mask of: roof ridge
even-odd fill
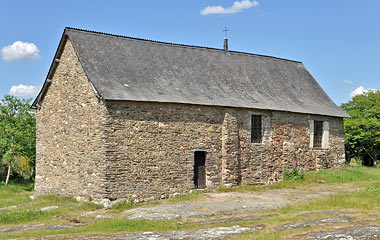
[[[66,27],[64,31],[68,30],[86,32],[86,33],[104,35],[114,37],[124,38],[128,39],[145,41],[155,43],[161,44],[168,45],[183,47],[197,48],[200,49],[215,50],[224,52],[224,49],[216,48],[201,46],[186,44],[175,43],[160,41],[148,39],[133,37],[122,35],[107,33],[98,31],[94,31],[85,29],[82,29],[70,27]],[[273,59],[286,61],[298,63],[302,63],[303,62],[299,61],[283,58],[265,55],[252,53],[238,51],[228,50],[229,53],[243,54],[248,55],[260,57],[271,58]]]

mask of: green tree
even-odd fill
[[[352,117],[344,120],[346,137],[345,138],[345,146],[348,159],[355,158],[360,159],[363,165],[372,166],[380,159],[380,91],[369,91],[369,92],[353,97],[352,100],[340,106]]]
[[[0,158],[3,164],[5,164],[7,169],[6,174],[7,175],[5,184],[8,184],[10,176],[17,175],[25,178],[25,179],[29,178],[34,174],[35,158],[35,115],[30,109],[30,100],[16,98],[12,96],[6,95],[3,100],[0,101]]]

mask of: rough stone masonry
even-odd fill
[[[338,117],[283,111],[176,103],[110,100],[104,99],[98,96],[96,90],[89,80],[70,39],[64,41],[61,55],[48,89],[37,108],[37,121],[36,172],[35,195],[52,193],[85,197],[96,199],[134,199],[142,201],[169,197],[175,193],[182,193],[194,189],[194,152],[205,151],[205,183],[208,190],[223,186],[231,187],[241,184],[268,184],[281,179],[284,169],[291,169],[296,166],[305,171],[342,166],[344,162],[344,134],[342,117]],[[309,144],[313,138],[312,121],[322,121],[329,124],[322,148],[314,148]],[[262,143],[251,143],[251,115],[262,115]]]

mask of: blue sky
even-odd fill
[[[267,55],[301,61],[336,104],[349,101],[353,91],[360,93],[368,89],[380,89],[380,1],[376,0],[359,1],[327,0],[312,1],[298,0],[279,1],[271,0],[218,0],[181,1],[175,0],[130,1],[70,0],[60,1],[34,0],[20,0],[16,1],[3,1],[1,6],[0,27],[0,96],[11,93],[18,96],[27,96],[34,97],[45,78],[65,26],[162,41],[219,48],[223,47],[224,27],[229,28],[229,49]]]

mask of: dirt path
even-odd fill
[[[348,185],[325,185],[318,185],[308,189],[279,189],[260,192],[248,192],[208,193],[204,194],[196,201],[190,201],[173,204],[166,203],[155,206],[135,208],[125,211],[126,219],[166,220],[185,220],[201,218],[203,219],[218,216],[245,214],[252,214],[263,210],[272,209],[307,201],[311,199],[318,198],[326,195],[359,190],[359,188]]]

